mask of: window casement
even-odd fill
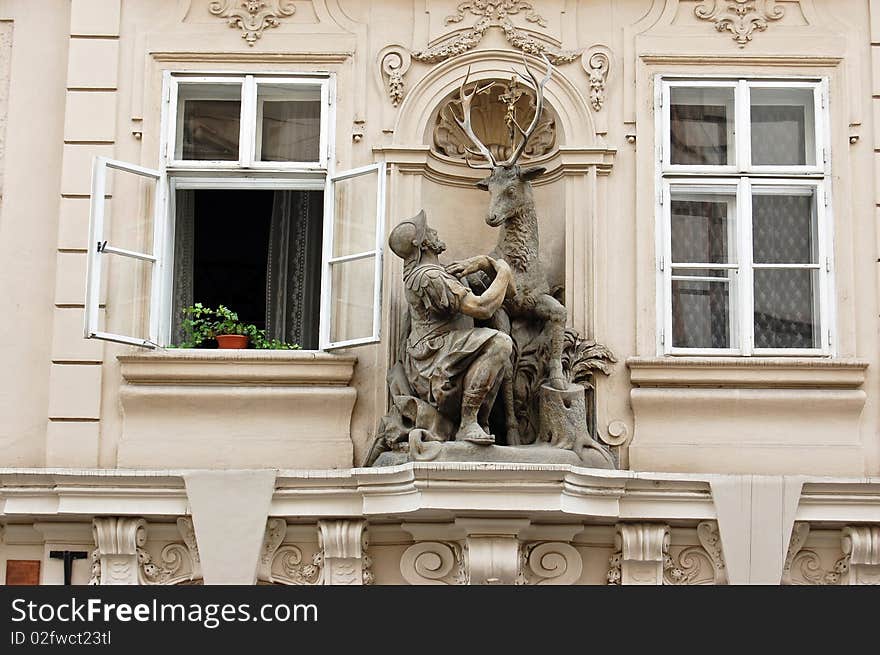
[[[154,170],[101,157],[94,161],[90,227],[85,336],[147,347],[160,347],[181,342],[181,309],[197,302],[213,306],[224,304],[277,339],[298,343],[305,349],[329,349],[379,341],[386,174],[382,163],[345,171],[334,171],[333,138],[333,76],[312,74],[286,78],[277,74],[206,75],[166,73],[164,80],[160,169]],[[126,215],[108,216],[114,206],[123,207]]]
[[[830,355],[833,351],[831,212],[825,81],[818,80],[674,79],[659,77],[655,86],[657,125],[657,232],[658,352],[669,355]]]

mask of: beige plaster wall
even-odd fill
[[[603,108],[588,110],[589,78],[580,61],[558,66],[547,95],[565,126],[560,145],[577,151],[549,158],[547,181],[537,187],[544,255],[551,261],[551,283],[566,281],[571,325],[612,348],[619,360],[611,377],[598,381],[600,434],[618,444],[622,463],[634,469],[859,475],[879,473],[877,362],[878,297],[875,166],[876,52],[878,12],[873,2],[809,0],[779,2],[786,12],[743,47],[694,13],[695,0],[549,1],[532,3],[548,23],[542,28],[515,16],[515,23],[566,49],[606,48],[612,55]],[[0,1],[0,20],[13,22],[0,223],[0,293],[13,313],[2,329],[14,335],[2,351],[8,374],[0,377],[0,465],[117,467],[126,428],[125,384],[117,358],[133,348],[81,339],[91,158],[103,154],[150,167],[158,165],[163,70],[240,71],[332,71],[337,75],[336,165],[340,170],[384,159],[389,162],[388,227],[425,207],[448,244],[450,257],[490,250],[496,235],[481,219],[488,196],[468,187],[478,174],[425,154],[424,124],[473,63],[475,78],[504,75],[520,55],[492,28],[474,52],[440,64],[412,63],[404,74],[405,98],[399,107],[390,101],[380,59],[388,45],[412,51],[440,41],[452,29],[443,22],[459,3],[450,0],[361,2],[342,0],[296,1],[297,12],[250,45],[222,19],[208,12],[209,0],[77,0],[42,3]],[[637,372],[656,356],[653,75],[660,73],[825,76],[829,79],[832,147],[837,360],[860,362],[861,378],[816,374],[811,362],[790,363],[800,382],[762,373],[779,362],[748,362],[743,379],[731,386],[722,363],[712,392],[674,367],[647,383]],[[284,467],[344,466],[361,462],[386,403],[384,377],[398,338],[400,264],[391,254],[385,262],[383,343],[348,350],[359,358],[351,383],[358,392],[351,419],[351,445],[327,445],[328,453],[291,449]],[[170,440],[188,438],[165,431],[149,458],[125,457],[125,466],[156,466],[175,457]],[[202,446],[188,463],[207,467],[228,465],[229,451],[218,457]],[[248,428],[247,411],[231,417],[230,435]],[[131,200],[116,196],[110,201],[114,215],[125,215]],[[812,415],[798,409],[815,398],[830,410]],[[296,430],[296,408],[276,416]],[[149,404],[136,408],[140,427],[149,423]],[[706,410],[715,394],[726,414]],[[308,438],[321,440],[321,427]]]

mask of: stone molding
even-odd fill
[[[365,520],[324,520],[318,521],[319,536],[323,551],[323,585],[368,585],[373,583],[373,574],[371,570],[371,560],[367,554],[368,540]]]
[[[275,385],[302,385],[317,384],[335,386],[345,386],[351,382],[357,357],[308,351],[174,349],[163,351],[118,356],[123,379],[131,384]]]
[[[633,585],[662,585],[664,560],[670,543],[670,527],[664,524],[640,523],[642,524],[617,524],[614,544],[615,552],[611,557],[608,578],[610,584]]]
[[[242,32],[241,36],[251,48],[258,39],[262,37],[264,30],[280,26],[282,18],[292,16],[296,10],[295,4],[290,0],[213,0],[208,8],[210,13],[226,20],[230,28],[239,28]]]
[[[626,360],[632,384],[638,387],[694,387],[757,388],[831,388],[856,389],[862,386],[866,378],[867,362],[862,360],[785,357],[772,358],[700,357],[631,357]]]

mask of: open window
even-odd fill
[[[161,265],[157,254],[163,242],[162,221],[158,219],[161,209],[161,172],[102,157],[97,157],[93,164],[92,195],[88,248],[85,314],[85,336],[152,348],[158,346],[158,311],[161,283]],[[126,216],[111,216],[109,201],[111,194],[126,198],[125,206]],[[102,312],[105,329],[99,330]]]
[[[330,349],[379,341],[380,336],[382,252],[384,235],[385,169],[384,164],[375,164],[339,173],[328,178],[324,237],[321,348]]]

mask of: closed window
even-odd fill
[[[154,170],[131,164],[99,158],[94,162],[86,336],[152,347],[182,342],[182,311],[190,305],[225,306],[238,313],[241,320],[266,331],[269,338],[297,344],[306,349],[333,348],[378,340],[384,210],[384,166],[375,164],[348,171],[334,172],[331,143],[332,81],[327,75],[302,78],[252,75],[206,76],[168,73],[165,80],[161,166]]]
[[[821,81],[719,80],[661,80],[657,84],[658,146],[658,284],[660,316],[659,351],[668,354],[728,354],[732,355],[829,354],[832,348],[831,297],[831,224],[824,85]]]

